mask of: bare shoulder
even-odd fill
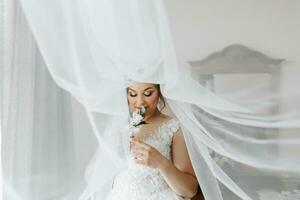
[[[184,140],[184,134],[183,136],[182,131],[180,127],[179,127],[175,133],[174,131],[173,138],[173,142],[177,142],[178,144],[178,142],[182,143],[186,142]]]
[[[163,122],[166,122],[172,119],[173,117],[170,116],[165,114],[161,114],[160,116],[160,120]]]
[[[161,118],[167,119],[171,119],[174,118],[170,116],[162,113],[160,115]]]

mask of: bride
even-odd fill
[[[128,160],[128,168],[124,170],[115,177],[111,192],[108,197],[109,200],[118,200],[122,199],[131,200],[154,200],[161,199],[165,200],[188,199],[194,197],[197,192],[198,184],[186,147],[183,135],[181,132],[179,123],[176,119],[164,114],[160,113],[159,105],[165,106],[165,102],[160,90],[160,86],[156,84],[135,82],[127,88],[127,97],[130,110],[138,110],[145,107],[144,123],[139,124],[139,131],[130,135],[130,147],[132,155]]]

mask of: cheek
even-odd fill
[[[128,103],[129,108],[134,108],[134,102],[133,98],[129,97],[127,97]]]
[[[146,101],[149,107],[156,108],[156,107],[158,103],[158,98],[159,100],[158,95],[154,95],[150,97],[148,97]]]

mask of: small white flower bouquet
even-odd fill
[[[129,125],[130,131],[131,133],[135,133],[139,131],[140,127],[139,126],[143,124],[147,124],[146,123],[144,120],[146,110],[143,106],[141,109],[138,109],[134,111],[131,111],[130,114]]]

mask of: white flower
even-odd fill
[[[140,109],[135,110],[137,111],[131,112],[131,113],[129,121],[129,127],[131,132],[137,132],[139,131],[139,127],[138,126],[146,122],[144,122],[144,117],[146,109],[143,107]]]

